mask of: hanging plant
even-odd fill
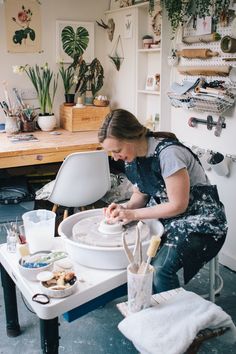
[[[167,14],[169,20],[172,28],[172,31],[175,32],[179,25],[184,25],[191,17],[196,18],[197,16],[201,18],[211,15],[217,23],[218,23],[222,14],[227,15],[229,8],[230,0],[161,0],[162,7],[165,7]]]

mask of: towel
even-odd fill
[[[195,293],[183,290],[170,298],[165,302],[153,307],[141,311],[128,316],[118,324],[118,328],[128,339],[132,341],[135,347],[143,354],[182,354],[188,349],[199,331],[208,328],[213,329],[223,327],[229,327],[229,329],[222,337],[227,342],[232,343],[236,342],[236,328],[233,323],[231,318],[222,308],[211,302],[204,299]]]

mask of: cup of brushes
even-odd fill
[[[136,270],[130,263],[127,269],[128,294],[128,309],[130,313],[134,313],[146,308],[150,307],[151,303],[152,289],[153,279],[154,267],[150,265],[151,260],[156,254],[160,244],[161,238],[157,235],[152,236],[149,247],[147,251],[147,258],[146,262],[142,262]]]

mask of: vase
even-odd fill
[[[13,134],[15,134],[19,132],[20,130],[19,121],[18,116],[14,115],[7,115],[6,118],[5,125],[5,129],[6,133]]]
[[[65,94],[65,103],[67,104],[74,105],[75,95],[76,94],[72,94],[69,93]]]
[[[85,94],[85,105],[93,105],[93,100],[94,98],[92,92],[93,91],[87,90]]]
[[[55,128],[56,124],[56,118],[54,114],[50,115],[49,114],[47,115],[39,115],[37,121],[39,128],[43,131],[51,131]]]

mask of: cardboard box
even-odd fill
[[[60,105],[60,126],[65,129],[72,132],[77,131],[84,131],[97,130],[100,128],[101,124],[105,117],[110,111],[110,107],[108,106],[104,107],[86,106],[82,108],[78,108],[74,106],[68,106]]]

